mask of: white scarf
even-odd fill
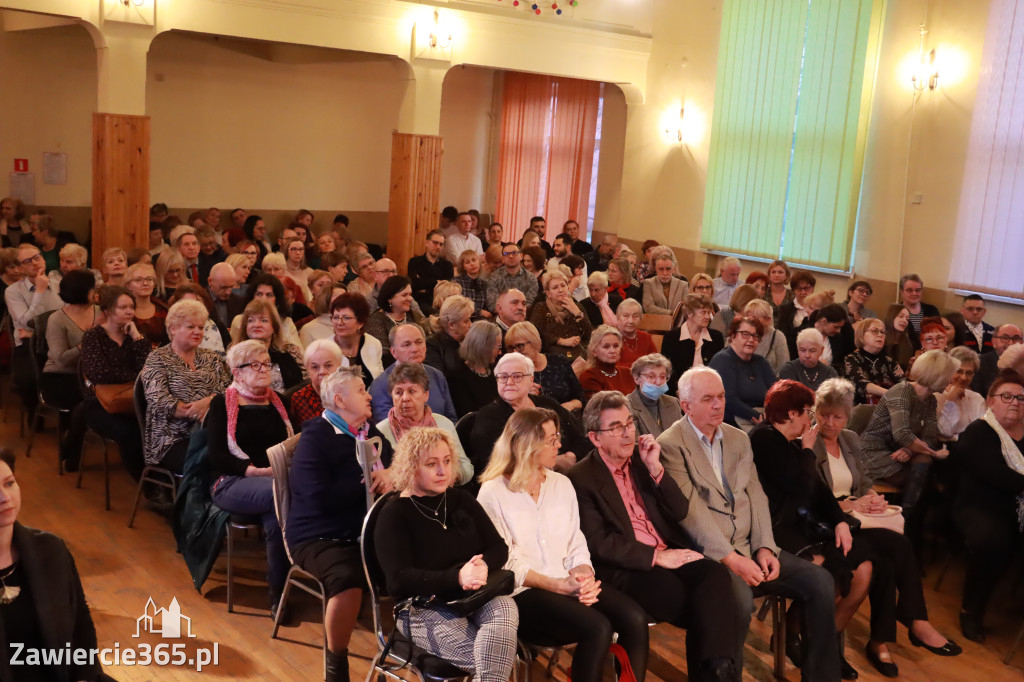
[[[999,437],[1003,458],[1010,469],[1024,476],[1024,456],[1011,437],[999,423],[990,408],[983,418]],[[1017,518],[1019,528],[1024,532],[1024,494],[1019,494],[1017,498]]]

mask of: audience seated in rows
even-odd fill
[[[334,328],[334,340],[343,353],[343,366],[355,366],[359,368],[365,386],[368,387],[384,370],[382,363],[383,348],[380,341],[373,336],[364,333],[365,326],[370,314],[370,309],[363,295],[349,291],[338,296],[331,304],[331,318]]]
[[[504,340],[506,351],[520,353],[530,359],[534,366],[533,385],[530,392],[536,395],[542,395],[553,399],[569,412],[578,414],[583,408],[583,394],[579,379],[568,357],[560,353],[552,352],[544,353],[539,332],[531,322],[520,322],[515,324],[505,333]]]
[[[368,389],[373,401],[373,421],[378,423],[386,419],[393,406],[392,397],[391,374],[398,363],[406,363],[421,364],[425,362],[427,347],[423,329],[418,325],[407,323],[401,323],[391,328],[389,335],[389,346],[391,355],[396,361],[375,378]],[[427,378],[427,402],[433,413],[453,421],[457,419],[456,410],[449,391],[449,386],[444,374],[434,367],[428,365],[423,367]]]
[[[626,393],[631,391],[634,384],[627,366],[620,365],[622,349],[622,335],[616,327],[608,325],[600,325],[592,333],[587,351],[587,366],[579,375],[584,400],[588,401],[595,393],[605,390],[616,390]]]
[[[635,390],[628,394],[629,407],[639,435],[650,434],[656,438],[682,416],[678,400],[666,395],[669,391],[668,380],[672,373],[672,364],[661,354],[651,353],[640,357],[631,364],[630,371],[636,386]]]
[[[569,277],[556,268],[545,271],[541,278],[546,298],[532,307],[530,321],[539,332],[545,353],[562,354],[571,361],[581,357],[587,358],[586,349],[591,337],[592,327],[590,321],[575,300],[569,287]]]

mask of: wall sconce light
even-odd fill
[[[452,43],[452,36],[451,31],[439,25],[439,15],[436,9],[433,14],[433,26],[429,36],[429,47],[436,48],[447,49],[451,47]]]
[[[118,0],[123,6],[128,7],[134,6],[135,7],[139,7],[144,4],[145,0]]]
[[[665,141],[671,144],[682,144],[684,139],[683,126],[685,109],[681,106],[677,116],[673,110],[668,110],[662,119],[663,133]]]
[[[919,57],[919,63],[911,77],[913,89],[920,92],[926,89],[930,90],[934,90],[938,87],[939,73],[936,61],[936,50],[932,48],[929,52],[925,52],[925,36],[928,32],[922,23],[919,29],[920,34]]]

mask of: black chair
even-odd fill
[[[58,452],[57,462],[59,475],[63,475],[63,464],[60,455],[64,439],[64,433],[60,423],[63,416],[66,420],[70,415],[71,408],[61,405],[45,390],[41,381],[41,377],[48,355],[48,346],[46,338],[46,331],[49,318],[55,311],[47,311],[35,317],[33,323],[34,331],[32,337],[26,342],[31,344],[32,371],[38,402],[30,426],[26,454],[26,458],[30,457],[35,435],[38,430],[43,424],[45,417],[52,416],[57,420]]]
[[[473,465],[475,474],[472,480],[460,486],[475,495],[479,490],[479,483],[476,477],[484,471],[479,465],[478,459],[474,457],[471,446],[472,442],[471,438],[471,434],[475,424],[476,412],[470,412],[460,417],[455,426],[457,435],[465,453]]]
[[[103,468],[105,495],[105,510],[110,511],[109,451],[109,445],[116,442],[99,434],[87,425],[84,433],[81,452],[78,465],[78,474],[76,487],[80,489],[82,485],[86,447],[90,440],[98,444],[103,453]],[[86,379],[80,369],[77,373],[79,381],[79,387],[83,397],[86,393]]]
[[[361,553],[370,594],[377,651],[373,657],[367,679],[387,677],[400,680],[392,671],[400,667],[406,667],[423,682],[432,681],[445,682],[457,680],[469,680],[473,676],[417,646],[395,627],[394,641],[386,656],[383,656],[393,615],[394,602],[388,595],[383,572],[377,559],[373,537],[380,511],[399,495],[395,491],[379,498],[370,509],[364,520],[361,541]],[[386,627],[383,616],[385,612],[392,612]]]
[[[182,478],[182,474],[173,472],[169,469],[155,465],[146,465],[142,472],[128,522],[128,527],[132,527],[138,506],[145,484],[149,483],[153,485],[170,491],[172,499],[176,499],[178,484]],[[136,378],[133,395],[136,416],[143,439],[145,438],[145,420],[147,405],[144,388],[140,379]],[[229,539],[229,552],[232,545]],[[229,577],[229,596],[231,582]]]
[[[777,679],[785,680],[786,636],[786,615],[787,609],[786,598],[778,595],[769,595],[764,598],[756,616],[758,620],[764,622],[770,610],[772,618],[773,634],[770,642],[774,660],[774,674]]]

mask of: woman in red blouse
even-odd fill
[[[588,350],[588,367],[579,376],[585,403],[597,392],[608,390],[620,391],[625,395],[632,392],[635,387],[629,368],[620,366],[622,336],[618,329],[607,325],[600,325],[592,334]]]

